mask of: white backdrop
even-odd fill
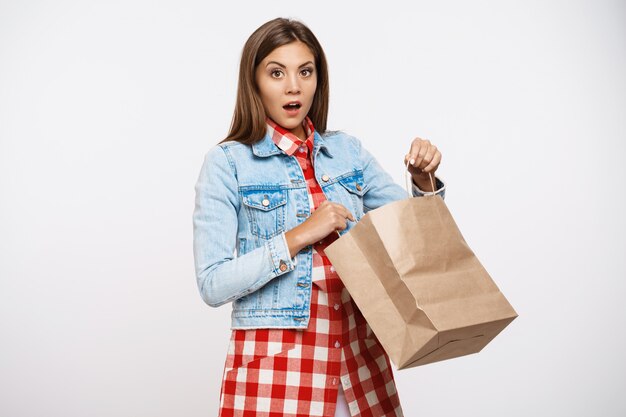
[[[196,287],[192,251],[194,188],[204,154],[227,133],[234,105],[238,62],[245,39],[262,23],[278,16],[299,18],[314,31],[328,55],[331,80],[330,130],[341,129],[360,138],[399,183],[404,184],[402,160],[414,136],[431,139],[444,153],[439,173],[448,183],[447,201],[466,239],[521,316],[479,354],[395,372],[400,397],[406,416],[626,416],[626,341],[625,180],[626,92],[626,3],[622,1],[386,2],[376,7],[355,1],[215,3],[196,1],[0,1],[0,416],[119,417],[202,416],[217,415],[219,389],[230,330],[230,304],[215,309],[203,304]]]

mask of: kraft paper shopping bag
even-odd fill
[[[467,244],[441,197],[434,194],[393,202],[366,213],[355,226],[325,249],[326,254],[374,333],[397,368],[403,369],[478,352],[518,316]]]

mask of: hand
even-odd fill
[[[286,232],[286,237],[290,253],[292,257],[305,246],[309,245],[321,240],[330,234],[338,230],[342,230],[346,229],[348,219],[355,222],[356,220],[352,213],[343,205],[325,200],[313,212],[303,223]]]
[[[332,202],[325,200],[318,207],[299,227],[305,239],[306,244],[312,244],[322,239],[338,230],[344,230],[347,226],[347,220],[356,221],[353,215],[346,207],[341,204]]]
[[[412,141],[409,152],[404,156],[404,166],[410,160],[408,170],[417,186],[423,190],[429,190],[432,188],[429,175],[430,174],[434,176],[442,158],[441,152],[428,140],[417,137]]]

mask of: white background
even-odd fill
[[[447,202],[465,237],[520,316],[479,354],[395,372],[405,416],[626,416],[625,212],[626,66],[626,4],[622,1],[387,2],[373,7],[357,1],[214,3],[203,1],[2,1],[0,5],[0,410],[1,416],[216,416],[220,384],[229,336],[230,304],[215,309],[203,304],[196,287],[192,250],[194,187],[204,154],[227,133],[234,106],[239,58],[245,40],[261,23],[278,16],[299,18],[313,30],[325,49],[330,67],[331,103],[328,127],[358,136],[400,184],[404,185],[402,159],[415,135],[432,140],[444,153],[439,173],[448,185]]]

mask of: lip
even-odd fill
[[[302,104],[301,102],[297,100],[286,102],[283,106],[283,109],[289,116],[297,116],[302,108]],[[296,104],[300,105],[300,107],[295,109],[291,109],[287,108],[284,107],[290,104]]]
[[[283,108],[283,110],[288,114],[286,115],[293,116],[297,116],[301,109],[301,106],[300,108],[292,109],[287,109]]]

